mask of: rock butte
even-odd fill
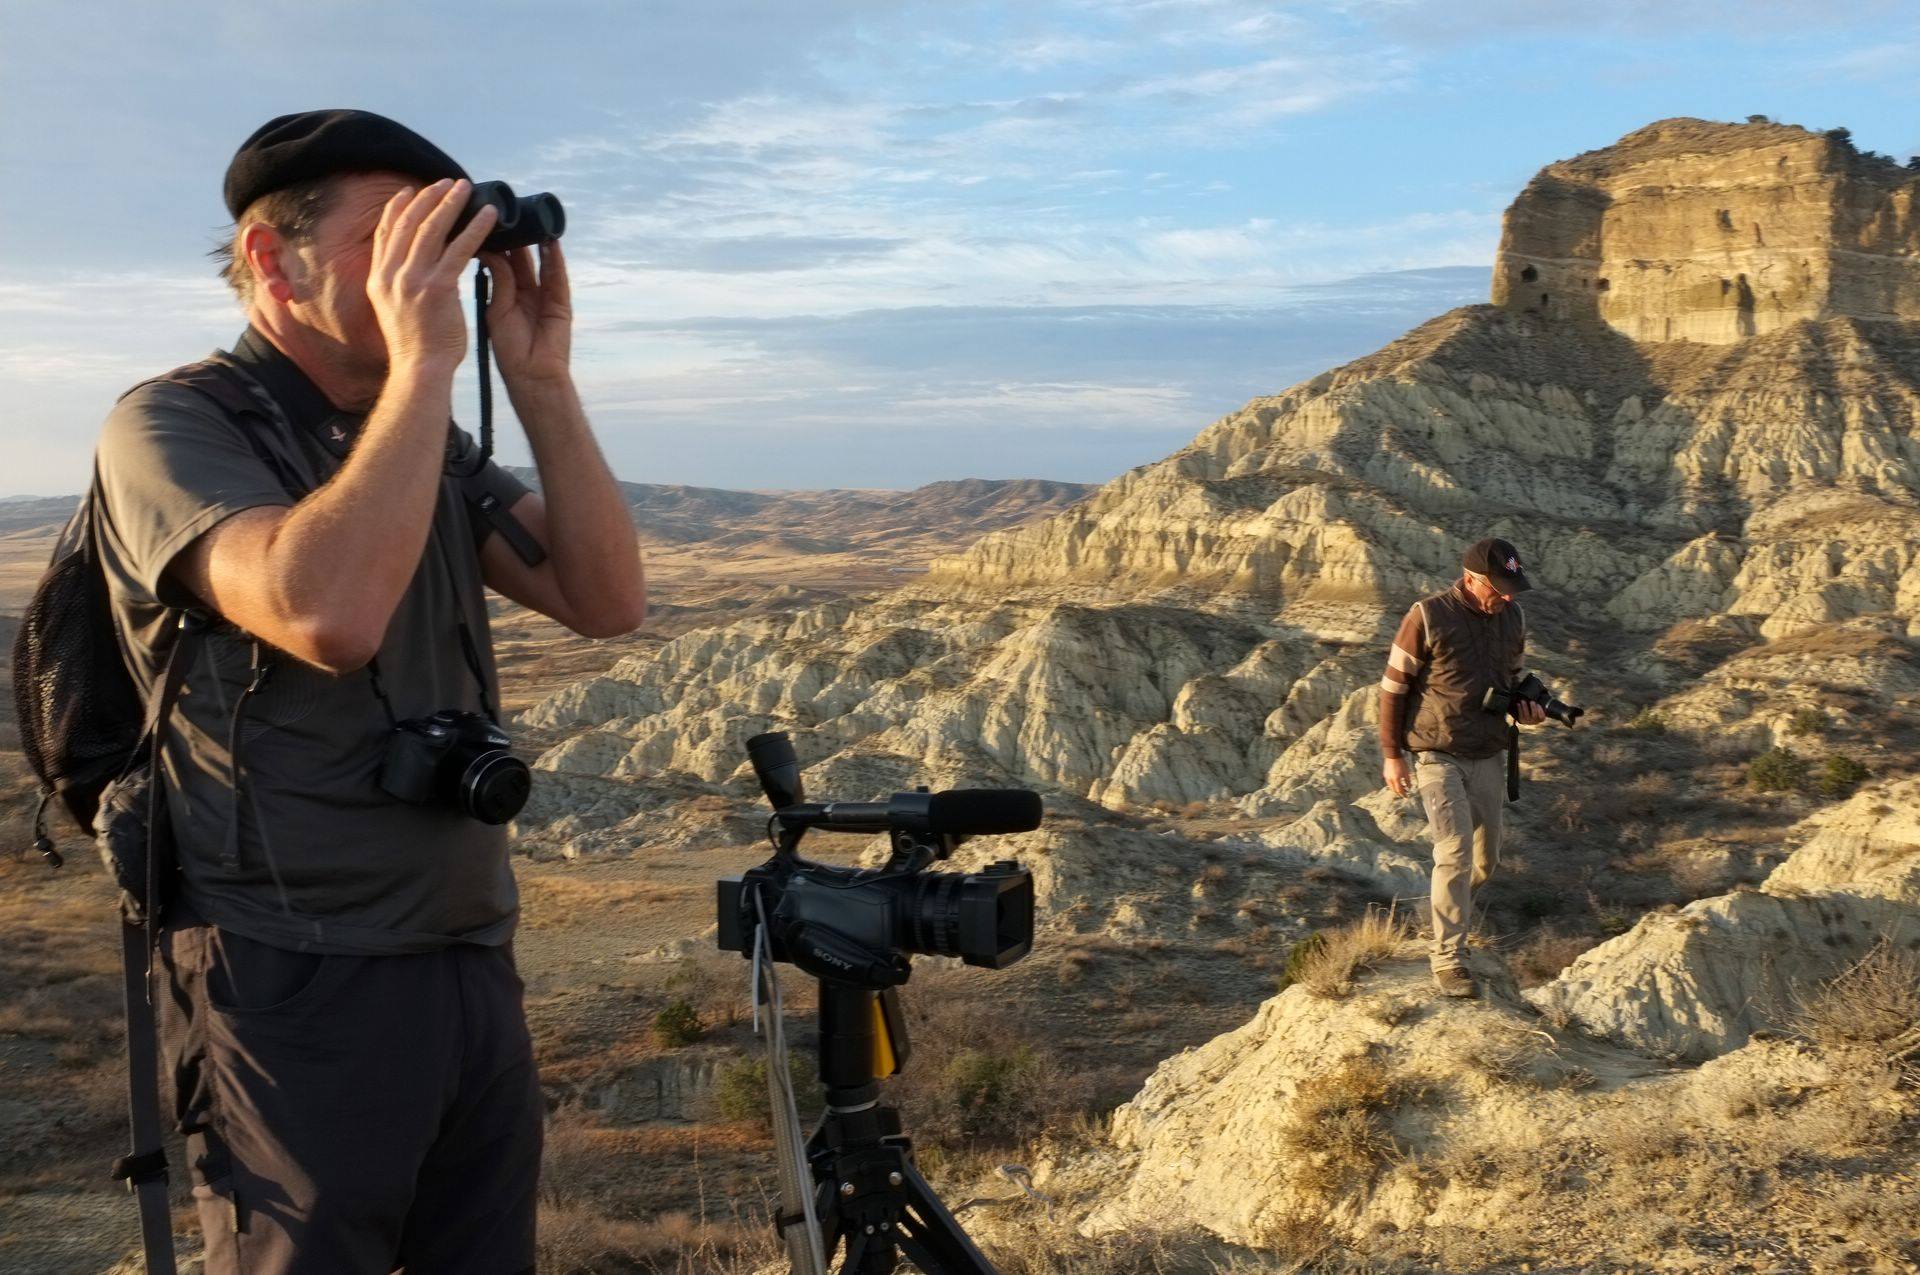
[[[1494,302],[1512,309],[1578,319],[1598,319],[1634,340],[1727,344],[1809,320],[1845,317],[1875,320],[1910,318],[1920,304],[1920,231],[1915,204],[1920,175],[1879,158],[1863,156],[1842,138],[1778,124],[1731,125],[1670,119],[1643,128],[1612,147],[1548,166],[1526,187],[1509,212],[1495,269]]]

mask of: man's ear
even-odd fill
[[[290,246],[282,234],[272,226],[256,222],[246,226],[240,236],[240,250],[253,276],[256,292],[262,291],[283,306],[295,299],[299,265]]]

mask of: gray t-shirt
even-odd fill
[[[210,630],[183,686],[163,750],[170,809],[180,849],[183,894],[195,912],[217,925],[279,947],[330,953],[387,954],[508,941],[518,909],[504,826],[485,825],[447,806],[406,804],[384,792],[378,781],[390,728],[366,668],[337,677],[261,645],[276,666],[242,717],[241,780],[236,803],[228,736],[238,698],[249,684],[255,643],[224,622]],[[179,552],[220,521],[248,507],[292,505],[293,498],[240,432],[252,427],[274,456],[310,491],[341,466],[365,417],[336,410],[297,367],[251,328],[237,341],[231,358],[280,409],[282,421],[269,428],[256,418],[234,419],[198,389],[162,382],[146,383],[122,398],[105,423],[95,461],[102,502],[102,556],[124,654],[140,688],[150,693],[173,639],[168,608],[200,604],[167,570]],[[480,706],[479,685],[463,654],[457,624],[463,616],[474,638],[490,704],[499,704],[478,550],[491,528],[473,518],[457,476],[443,477],[428,544],[378,649],[379,678],[399,719]],[[528,488],[492,463],[469,483],[511,507]],[[450,468],[469,469],[475,442],[457,428],[450,435]]]

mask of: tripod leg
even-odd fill
[[[893,1240],[926,1275],[997,1275],[996,1270],[965,1233],[912,1163],[905,1160],[901,1170],[905,1179],[902,1189],[906,1196],[905,1206]]]

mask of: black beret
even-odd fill
[[[250,135],[234,155],[225,176],[224,195],[227,208],[236,221],[256,198],[287,186],[336,173],[393,171],[429,182],[447,178],[467,178],[468,174],[450,156],[416,133],[391,119],[366,111],[335,108],[277,116]]]

